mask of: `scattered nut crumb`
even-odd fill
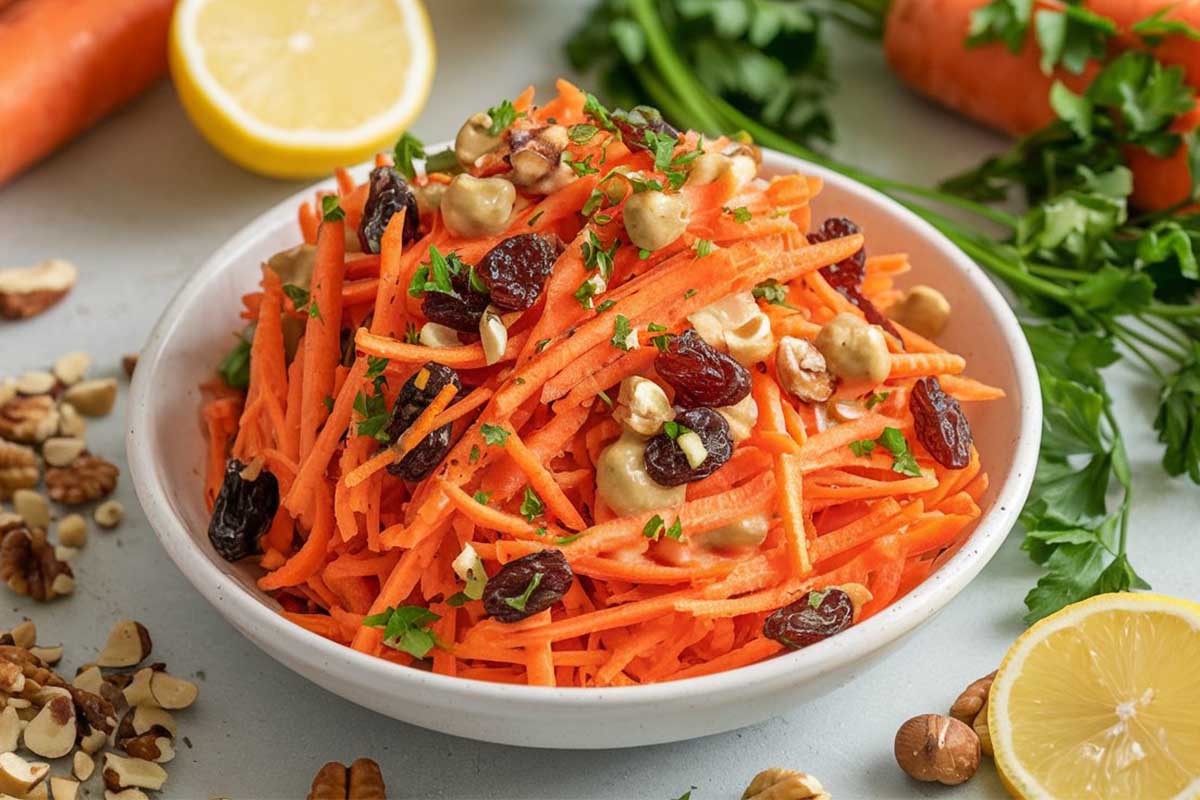
[[[61,300],[71,290],[77,279],[78,272],[75,266],[66,260],[52,259],[33,266],[0,269],[0,316],[10,319],[28,318],[43,312]]]
[[[117,527],[123,521],[125,512],[123,506],[119,501],[113,500],[107,500],[99,505],[94,512],[94,518],[97,524],[103,528],[110,529]]]
[[[80,784],[76,781],[64,777],[56,776],[49,777],[50,790],[53,800],[77,800]]]
[[[103,650],[95,662],[99,667],[124,668],[136,666],[146,659],[152,651],[152,641],[148,631],[141,623],[131,620],[119,620],[110,632]]]
[[[91,358],[88,353],[81,351],[75,351],[59,357],[54,363],[53,372],[59,381],[66,386],[74,385],[84,378],[91,364]]]
[[[980,762],[980,741],[974,730],[964,723],[951,717],[933,714],[925,714],[911,719],[904,723],[897,732],[894,744],[894,753],[897,763],[906,774],[918,781],[956,785],[967,781],[975,774]]]
[[[34,646],[27,648],[30,653],[48,665],[53,666],[57,664],[61,659],[63,655],[63,647],[60,645],[52,646]]]
[[[757,774],[743,793],[742,800],[831,800],[830,795],[826,793],[820,781],[814,777],[794,770],[771,768]]]
[[[75,753],[73,757],[73,774],[81,781],[87,781],[93,773],[95,765],[94,759],[84,751],[80,750]]]
[[[0,499],[10,499],[14,491],[21,489],[29,489],[37,486],[40,475],[37,456],[32,448],[12,442],[0,440]]]
[[[75,587],[71,569],[66,563],[58,560],[47,541],[45,532],[38,529],[31,531],[23,527],[8,531],[0,545],[0,577],[15,594],[31,596],[37,602],[46,602],[58,596],[72,593]]]
[[[0,437],[15,442],[30,444],[41,442],[53,435],[58,429],[60,417],[53,398],[47,395],[40,395],[31,397],[18,396],[10,399],[0,407]]]
[[[15,646],[25,649],[35,646],[37,638],[37,629],[35,623],[30,620],[24,620],[12,629],[9,633]]]
[[[132,378],[139,359],[139,355],[138,353],[123,355],[121,363],[123,371],[128,378]]]
[[[67,514],[57,523],[57,537],[60,544],[67,547],[79,549],[87,544],[87,524],[85,518],[77,513]]]
[[[60,416],[58,431],[60,436],[82,439],[86,433],[86,421],[73,406],[67,403],[63,403],[58,408],[59,418]]]
[[[19,797],[25,796],[45,780],[49,772],[49,765],[42,763],[30,763],[15,753],[0,753],[0,792]]]

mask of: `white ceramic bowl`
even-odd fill
[[[970,375],[1007,390],[1006,400],[969,406],[968,412],[991,486],[982,503],[984,513],[966,546],[913,592],[871,619],[815,646],[733,671],[688,680],[645,686],[588,689],[512,686],[441,676],[366,656],[312,634],[280,617],[272,600],[255,587],[253,567],[230,564],[217,555],[206,540],[208,517],[201,493],[204,446],[198,418],[199,384],[210,376],[238,324],[239,297],[256,285],[261,260],[301,240],[295,210],[310,188],[261,215],[216,252],[175,295],[144,348],[133,383],[128,455],[136,490],[151,523],[171,558],[216,611],[280,663],[347,699],[402,721],[470,738],[523,746],[584,749],[635,746],[697,737],[749,725],[850,680],[897,641],[950,602],[986,566],[1014,524],[1033,477],[1040,434],[1041,406],[1035,369],[1020,327],[1005,301],[983,272],[930,226],[884,196],[849,179],[782,154],[764,152],[764,175],[798,171],[823,177],[826,187],[816,200],[815,220],[835,215],[851,217],[863,227],[872,253],[907,251],[916,269],[910,279],[938,287],[951,301],[955,313],[942,341],[968,359]]]

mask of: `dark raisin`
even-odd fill
[[[542,292],[546,281],[561,251],[561,242],[533,233],[524,233],[504,240],[485,255],[476,267],[477,273],[488,289],[492,304],[505,311],[518,311],[528,309],[536,303]]]
[[[483,606],[488,615],[502,622],[513,623],[545,610],[558,603],[574,582],[574,574],[562,551],[551,549],[529,554],[510,562],[487,581],[483,595]]]
[[[793,649],[803,648],[828,638],[846,629],[852,624],[854,611],[852,600],[845,591],[837,588],[809,591],[790,604],[773,612],[764,622],[763,631],[765,636]]]
[[[961,469],[967,467],[971,459],[973,436],[967,419],[958,401],[943,391],[937,378],[927,377],[917,380],[910,394],[909,407],[914,419],[914,426],[917,438],[927,451],[939,464],[950,469]]]
[[[708,455],[698,467],[692,467],[676,440],[665,432],[652,437],[647,443],[644,454],[644,464],[651,479],[662,486],[675,486],[702,479],[710,475],[726,463],[732,455],[733,445],[727,420],[719,413],[707,407],[699,407],[682,412],[676,416],[675,423],[696,433],[703,443]]]
[[[447,384],[453,384],[461,391],[462,385],[458,375],[453,369],[434,362],[428,362],[407,380],[399,391],[387,431],[391,441],[395,443]],[[452,424],[447,424],[433,431],[398,462],[388,466],[388,472],[404,480],[416,482],[428,477],[445,456],[451,446]]]
[[[470,287],[469,270],[464,268],[460,273],[451,275],[451,284],[454,290],[454,294],[437,291],[425,291],[422,303],[422,312],[429,321],[438,323],[463,333],[478,333],[480,320],[489,303],[489,296]]]
[[[717,350],[706,342],[691,328],[679,335],[669,338],[666,350],[658,353],[655,360],[655,371],[676,390],[676,404],[685,407],[707,406],[713,408],[736,404],[749,395],[751,388],[751,377],[748,370],[731,357]]]
[[[866,252],[864,248],[843,261],[821,268],[819,272],[831,286],[850,302],[862,311],[868,322],[879,326],[898,339],[902,338],[898,331],[887,317],[879,311],[863,293],[861,288],[865,277]],[[839,217],[826,219],[818,230],[807,235],[809,243],[824,242],[860,233],[860,228],[851,220]]]
[[[668,135],[678,140],[679,132],[665,120],[659,110],[650,106],[638,105],[627,111],[617,109],[611,116],[612,121],[621,133],[623,141],[633,150],[646,150],[650,149],[645,137],[646,131]]]
[[[219,554],[228,561],[236,561],[258,551],[258,539],[270,528],[280,502],[278,482],[264,467],[253,481],[241,477],[247,464],[231,458],[227,462],[223,482],[215,502],[208,530],[209,539]]]
[[[404,246],[419,239],[420,219],[415,195],[399,172],[389,166],[376,167],[370,174],[368,196],[365,202],[358,232],[359,241],[363,250],[370,253],[379,253],[383,234],[391,217],[402,209],[407,209],[402,236]]]

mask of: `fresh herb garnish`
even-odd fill
[[[867,410],[871,410],[888,399],[891,393],[890,391],[872,393],[865,402],[865,406]]]
[[[655,514],[645,523],[642,533],[645,538],[653,540],[658,539],[665,524],[664,520],[659,515]]]
[[[504,446],[510,432],[502,426],[487,423],[483,423],[480,428],[481,434],[485,442],[489,446]]]
[[[383,645],[409,654],[416,658],[424,658],[435,645],[436,641],[428,626],[442,618],[438,615],[421,606],[401,606],[394,608],[390,607],[384,612],[364,617],[361,623],[367,627],[383,628]]]
[[[453,149],[449,148],[427,156],[425,164],[425,170],[427,174],[440,173],[457,173],[462,171],[462,168]]]
[[[602,313],[613,307],[615,305],[615,301],[611,299],[607,299],[596,305],[595,309],[597,313]]]
[[[562,162],[572,169],[573,173],[578,177],[582,177],[600,172],[597,167],[592,166],[591,162],[594,156],[589,154],[580,160],[571,160],[565,153],[562,158]]]
[[[885,427],[881,435],[876,441],[890,452],[893,457],[892,470],[897,473],[912,477],[920,477],[922,473],[908,444],[903,434],[899,429],[891,427]]]
[[[630,325],[629,319],[623,315],[617,313],[614,323],[614,333],[610,340],[612,345],[620,350],[627,351],[632,350],[635,345],[630,344],[631,334],[636,344],[636,337]]]
[[[426,292],[438,292],[458,297],[458,295],[453,286],[452,277],[462,274],[464,270],[471,271],[469,267],[463,263],[456,253],[442,254],[436,246],[430,245],[428,263],[420,265],[415,271],[408,290],[411,296],[419,297]]]
[[[735,222],[740,224],[744,224],[748,222],[752,219],[752,213],[744,206],[731,209],[725,209],[727,213],[731,214]]]
[[[518,611],[525,611],[529,600],[542,581],[543,577],[543,572],[535,572],[523,593],[519,597],[513,598],[504,598],[506,604]]]
[[[681,540],[682,536],[682,524],[680,519],[676,518],[670,527],[666,530],[665,535],[668,538],[677,541]]]
[[[475,463],[481,458],[482,452],[478,446],[479,445],[473,445],[469,453],[469,463]]]
[[[614,402],[604,389],[597,392],[597,396],[610,407],[610,408],[614,406]]]
[[[852,441],[848,444],[850,449],[856,457],[865,457],[869,455],[874,451],[876,444],[874,440],[868,439]]]
[[[356,434],[360,436],[370,436],[384,443],[391,441],[387,431],[391,416],[387,407],[386,397],[378,393],[368,395],[363,392],[358,392],[355,397],[353,409],[361,418],[356,427]]]
[[[571,142],[581,145],[586,144],[599,132],[599,128],[594,125],[579,123],[571,126],[568,131],[568,135]]]
[[[713,244],[710,240],[704,239],[698,239],[692,244],[696,259],[703,258],[711,254],[713,246]]]
[[[528,227],[534,227],[539,219],[545,214],[544,210],[539,210],[528,219],[527,224]]]
[[[425,159],[426,155],[422,141],[406,131],[398,140],[394,146],[393,157],[395,168],[409,180],[415,179],[416,171],[413,163],[413,159]]]
[[[294,284],[283,284],[282,289],[287,297],[292,300],[294,308],[299,311],[309,303],[310,294],[309,290]]]
[[[473,495],[474,500],[481,505],[487,506],[493,493],[480,490]]]
[[[345,212],[340,206],[338,197],[333,195],[326,195],[322,197],[322,217],[325,222],[331,222],[340,221],[345,218]]]
[[[218,366],[218,373],[227,385],[235,389],[248,389],[249,382],[250,357],[255,325],[251,324],[239,335],[237,344],[227,353]]]
[[[673,420],[664,421],[664,431],[668,437],[674,440],[683,434],[693,432],[689,428]]]
[[[542,500],[532,488],[527,486],[524,491],[523,499],[519,509],[520,513],[527,521],[531,522],[544,513],[544,504]]]
[[[769,304],[790,307],[786,301],[788,291],[787,287],[775,280],[771,279],[758,284],[752,289],[752,295],[757,299],[761,299],[766,300]]]
[[[491,120],[491,124],[488,130],[490,136],[498,136],[506,130],[520,116],[524,116],[524,112],[518,113],[510,100],[505,99],[498,106],[487,109],[487,113]]]
[[[594,231],[589,231],[587,239],[581,246],[581,253],[584,259],[584,267],[590,270],[597,270],[602,279],[607,282],[611,278],[615,264],[615,256],[621,244],[620,239],[614,240],[610,248],[606,249]]]

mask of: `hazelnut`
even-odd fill
[[[863,390],[874,387],[886,379],[890,371],[890,357],[885,336],[880,328],[869,324],[853,314],[840,313],[823,326],[814,343],[825,359],[829,371],[850,386],[853,393],[858,395]]]
[[[431,181],[425,185],[410,185],[417,200],[419,214],[423,218],[439,209],[448,184],[438,181]]]
[[[500,361],[503,357],[508,344],[508,331],[499,313],[494,307],[489,305],[481,316],[479,326],[480,340],[484,351],[486,365],[492,365]]]
[[[509,158],[512,168],[510,179],[517,187],[528,188],[538,186],[559,171],[561,165],[561,156],[569,141],[567,129],[561,125],[550,125],[536,131],[516,132],[510,137],[512,143],[512,151]],[[567,166],[567,174],[573,176],[573,172]]]
[[[926,338],[935,338],[943,332],[950,318],[951,306],[943,294],[934,288],[923,285],[913,287],[895,304],[888,311],[888,316],[901,325]]]
[[[729,355],[744,366],[749,367],[767,358],[776,345],[769,318],[760,311],[748,321],[737,329],[725,330],[725,339]]]
[[[141,623],[131,620],[120,620],[111,630],[105,645],[96,662],[96,666],[108,668],[123,668],[135,666],[145,660],[152,652],[152,642],[148,631]]]
[[[687,184],[696,186],[707,185],[715,182],[729,172],[732,166],[732,158],[721,153],[704,153],[693,160],[689,166]]]
[[[735,444],[749,439],[758,420],[758,410],[757,403],[750,394],[734,405],[721,407],[716,409],[726,420],[730,427],[730,436]]]
[[[810,775],[793,770],[773,768],[758,773],[743,793],[742,800],[831,800],[830,796],[824,789],[820,781]]]
[[[894,751],[896,761],[906,774],[918,781],[956,785],[964,782],[974,775],[980,763],[980,740],[969,726],[954,718],[935,714],[925,714],[908,720],[900,728],[895,736]]]
[[[786,336],[780,340],[776,355],[776,370],[780,383],[788,393],[807,403],[824,402],[832,396],[834,388],[833,378],[828,369],[826,360],[819,350],[811,343],[804,339]]]
[[[684,198],[679,194],[669,195],[657,190],[650,190],[635,194],[626,201],[624,207],[624,224],[631,241],[638,248],[651,251],[656,250],[674,241],[686,230],[689,219],[688,207]]]
[[[501,136],[489,133],[494,121],[490,115],[484,112],[478,112],[470,117],[460,129],[456,136],[454,150],[456,158],[464,168],[471,168],[480,157],[495,149],[501,143]]]
[[[64,546],[77,549],[83,547],[87,541],[87,523],[83,516],[76,513],[66,515],[57,523],[57,534],[59,543]]]
[[[950,709],[949,715],[971,726],[983,709],[990,694],[990,689],[996,675],[996,670],[989,674],[971,683],[957,698]]]
[[[462,344],[457,331],[447,326],[433,322],[425,322],[419,331],[419,342],[426,347],[437,348],[456,347]]]
[[[452,180],[442,198],[441,209],[446,226],[454,234],[464,237],[493,236],[503,232],[507,227],[516,199],[516,192],[512,183],[500,177],[478,178],[468,174],[459,174]]]
[[[714,348],[728,351],[727,332],[737,330],[745,327],[759,317],[766,319],[750,291],[733,293],[689,315],[688,320],[702,339]]]
[[[626,429],[642,436],[653,436],[661,431],[663,423],[674,419],[674,411],[664,390],[654,381],[638,376],[631,376],[622,380],[618,396],[618,404],[613,417]]]
[[[770,520],[764,515],[755,515],[728,524],[716,529],[692,535],[690,540],[706,549],[716,551],[741,550],[757,547],[765,540],[770,526]]]
[[[113,500],[108,500],[98,505],[93,514],[95,522],[101,527],[107,529],[111,529],[116,527],[123,521],[125,512],[123,506],[119,501]]]
[[[596,468],[597,496],[619,515],[625,516],[646,510],[675,507],[682,504],[686,495],[686,485],[666,488],[652,480],[646,471],[644,463],[645,439],[639,435],[626,432],[603,450],[598,458]]]

